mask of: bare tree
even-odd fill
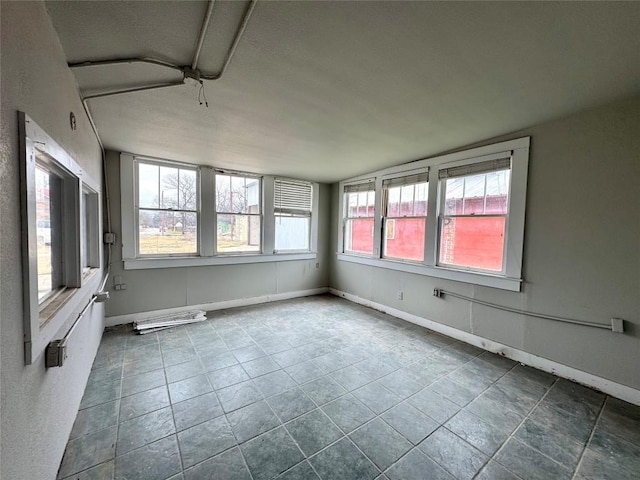
[[[231,213],[245,213],[247,210],[247,189],[245,183],[236,182],[235,186],[232,181],[232,177],[225,175],[216,175],[216,204],[218,212]]]
[[[197,207],[197,178],[196,173],[188,170],[181,170],[175,169],[175,171],[162,176],[161,190],[162,194],[161,203],[161,207],[178,210],[183,210],[177,214],[181,217],[182,232],[183,236],[187,226],[195,226],[195,216],[183,211],[187,210],[195,211]],[[176,195],[165,195],[165,192],[170,192],[175,191]]]

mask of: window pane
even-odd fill
[[[261,179],[248,177],[223,175],[216,175],[216,211],[220,213],[234,213],[257,214],[261,214]]]
[[[415,185],[415,195],[414,214],[417,216],[426,216],[427,214],[428,187],[428,183],[426,182]]]
[[[410,185],[401,187],[401,195],[400,212],[400,216],[413,216],[414,185]]]
[[[139,212],[139,254],[197,254],[197,215],[194,213],[145,210]]]
[[[179,176],[178,201],[178,208],[184,210],[196,210],[197,202],[197,178],[196,171],[184,169],[179,169]]]
[[[463,214],[467,215],[472,214],[484,214],[485,181],[486,177],[485,173],[480,175],[475,175],[464,177],[464,197]]]
[[[240,215],[218,214],[217,219],[217,251],[222,253],[239,252],[260,252],[261,228],[261,217],[258,215]]]
[[[375,216],[375,193],[374,191],[370,191],[368,192],[367,193],[366,216],[371,217]]]
[[[279,215],[275,217],[275,249],[279,251],[288,250],[309,250],[310,230],[310,217],[299,217]]]
[[[387,195],[387,210],[386,217],[427,216],[427,210],[428,182],[422,183],[414,184],[403,186],[390,187],[386,189]]]
[[[365,192],[351,192],[345,194],[345,202],[347,206],[347,217],[374,217],[375,196],[375,192],[371,191]]]
[[[425,227],[425,218],[400,218],[396,219],[385,219],[384,246],[384,257],[416,261],[422,261],[424,257]]]
[[[347,206],[347,217],[353,217],[357,216],[358,210],[358,194],[353,192],[345,194],[345,202]]]
[[[510,176],[510,170],[503,170],[489,173],[456,178],[446,180],[445,215],[456,215],[506,214],[508,210],[508,195]]]
[[[359,218],[355,219],[350,219],[345,222],[345,231],[344,238],[345,252],[373,254],[373,234],[374,222],[373,218]]]
[[[464,178],[454,178],[446,180],[445,189],[445,202],[444,215],[457,215],[462,214],[462,200],[464,192]]]
[[[400,216],[400,187],[393,187],[387,189],[387,216],[396,217]]]
[[[231,190],[231,180],[229,176],[225,175],[216,175],[216,212],[230,212],[231,210],[230,194]]]
[[[152,165],[141,163],[138,164],[139,172],[138,170],[139,186],[138,190],[139,200],[139,206],[142,208],[158,208],[160,199],[159,194],[159,167],[156,165]]]
[[[178,209],[179,173],[179,169],[175,168],[165,167],[160,167],[160,208],[169,208]]]
[[[246,180],[246,188],[245,192],[246,202],[246,206],[245,206],[247,213],[256,214],[261,214],[260,205],[260,179],[248,178]]]
[[[85,192],[83,195],[82,210],[81,214],[82,218],[82,240],[83,244],[82,249],[82,261],[81,265],[83,270],[90,267],[90,261],[91,237],[90,235],[92,218],[90,205],[91,199],[89,194]]]
[[[503,171],[492,172],[487,174],[487,189],[485,211],[486,214],[506,214],[508,211],[508,196],[510,177],[510,170],[505,170]]]
[[[502,271],[506,217],[459,217],[457,218],[444,218],[441,232],[440,245],[440,263],[456,266],[493,271]]]
[[[52,273],[53,269],[51,251],[51,228],[50,217],[51,207],[50,200],[49,175],[42,170],[36,168],[36,194],[37,202],[36,206],[37,236],[37,254],[38,260],[37,264],[38,278],[38,299],[42,300],[46,295],[52,291]]]
[[[245,178],[243,177],[231,176],[231,212],[238,213],[248,213],[247,206],[247,191],[246,187]]]
[[[38,288],[38,299],[41,303],[48,295],[62,286],[62,256],[61,252],[62,242],[61,236],[62,232],[61,215],[61,180],[44,169],[37,167],[35,173],[36,205],[37,258]]]

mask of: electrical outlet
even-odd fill
[[[320,264],[318,261],[315,266],[317,270],[318,268],[319,270]]]
[[[433,296],[438,297],[436,298],[441,298],[443,295],[443,293],[441,289],[435,288],[433,291]]]
[[[398,291],[397,294],[397,299],[399,300],[403,300],[404,295],[402,291]]]
[[[114,287],[115,290],[118,291],[125,290],[127,289],[127,285],[125,284],[116,284]]]

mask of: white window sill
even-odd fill
[[[304,253],[256,254],[229,255],[210,257],[175,257],[124,259],[124,270],[130,270],[164,268],[202,266],[229,265],[260,263],[316,259],[317,252],[306,252]]]
[[[337,253],[337,257],[339,261],[343,261],[399,271],[473,284],[512,291],[520,291],[522,280],[513,278],[476,272],[461,271],[448,268],[429,266],[406,262],[352,255],[341,253]]]

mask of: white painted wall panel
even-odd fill
[[[640,204],[638,193],[640,173],[640,98],[636,96],[482,143],[486,144],[531,135],[523,272],[525,281],[521,293],[467,285],[338,261],[333,254],[330,287],[475,334],[633,388],[640,389],[640,294]],[[627,332],[622,335],[603,330],[565,324],[498,311],[453,298],[438,299],[432,296],[434,286],[510,307],[606,324],[615,316],[625,319]],[[332,252],[337,251],[338,191],[334,185],[332,203]],[[396,291],[403,288],[405,292],[404,301],[396,300]]]
[[[29,366],[24,366],[21,251],[19,190],[18,109],[26,112],[50,135],[96,180],[102,179],[100,149],[84,113],[72,74],[66,65],[65,57],[42,2],[1,2],[1,76],[0,195],[0,288],[1,444],[0,475],[1,479],[32,479],[45,480],[55,478],[103,330],[104,313],[102,305],[94,306],[75,331],[68,345],[69,357],[63,367],[46,370],[42,356]],[[69,125],[69,114],[72,110],[76,115],[78,129],[72,132]]]
[[[118,317],[137,313],[212,303],[319,288],[328,286],[328,234],[330,227],[330,205],[331,187],[320,183],[319,202],[319,238],[317,259],[235,265],[201,266],[186,268],[159,268],[143,270],[124,270],[122,265],[120,197],[120,156],[119,152],[107,151],[107,171],[111,201],[112,229],[120,237],[113,250],[112,276],[120,276],[128,289],[115,291],[111,280],[108,284],[112,299],[106,306],[106,317]],[[314,267],[319,262],[319,268]]]

